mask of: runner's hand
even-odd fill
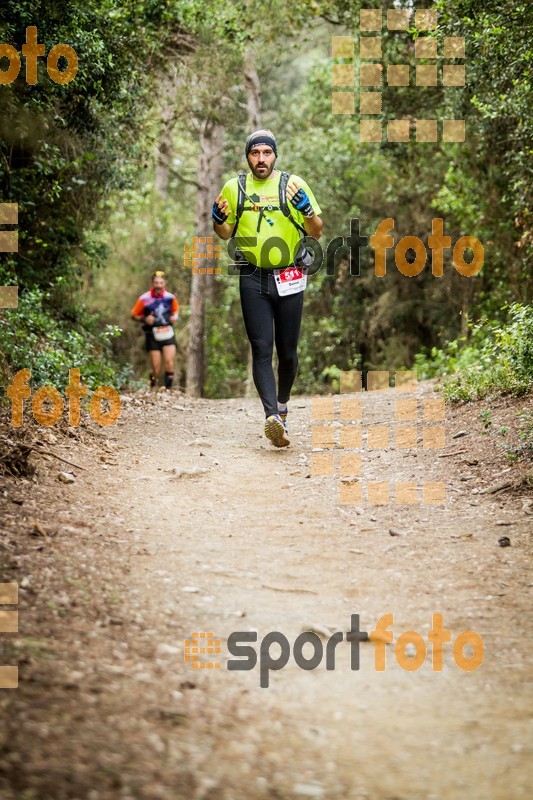
[[[213,221],[217,224],[223,224],[228,219],[229,213],[225,213],[228,209],[228,201],[226,200],[221,201],[222,195],[221,193],[216,199],[213,204],[212,211],[212,217]]]
[[[315,214],[309,198],[305,191],[299,187],[295,181],[290,181],[287,186],[287,195],[292,205],[306,217],[311,217]]]
[[[152,313],[145,318],[145,323],[151,326],[154,324],[155,320],[155,317]]]

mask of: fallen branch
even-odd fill
[[[276,587],[265,584],[261,584],[261,587],[275,591],[281,592],[285,592],[304,593],[319,594],[312,590],[303,589],[289,588],[284,588]]]
[[[511,481],[504,481],[490,487],[480,490],[477,494],[493,494],[503,490],[512,486],[513,485]]]
[[[87,468],[75,463],[68,460],[49,450],[42,449],[33,445],[22,445],[26,448],[41,454],[51,456],[69,465],[82,470],[86,471]]]
[[[462,454],[467,452],[467,450],[465,449],[464,449],[456,451],[442,454],[438,454],[438,458],[443,458],[457,455]]]

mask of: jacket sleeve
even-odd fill
[[[131,312],[131,314],[136,316],[140,316],[144,315],[144,304],[141,298],[139,298],[135,304]]]

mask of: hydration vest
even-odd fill
[[[242,171],[238,177],[238,194],[235,224],[230,238],[234,238],[236,234],[240,219],[245,210],[259,211],[259,217],[258,221],[257,232],[259,231],[265,212],[269,212],[281,210],[284,216],[289,219],[292,223],[303,236],[307,235],[305,230],[294,218],[291,213],[287,199],[286,190],[290,175],[288,172],[282,171],[280,176],[279,185],[279,206],[270,205],[263,207],[257,205],[245,206],[246,196],[246,183],[247,171]]]

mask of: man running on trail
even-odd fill
[[[322,232],[321,210],[306,182],[297,176],[275,170],[278,143],[270,130],[259,130],[247,136],[245,154],[251,171],[227,182],[213,204],[212,215],[215,233],[224,241],[237,236],[234,257],[240,273],[240,296],[244,322],[252,350],[254,381],[266,414],[265,434],[275,447],[284,447],[290,443],[287,430],[288,400],[296,376],[298,361],[297,350],[307,275],[304,268],[306,250],[300,246],[302,237],[309,236],[318,240]],[[279,362],[277,392],[272,362],[274,340]]]
[[[146,339],[146,349],[149,353],[151,365],[150,385],[153,389],[157,385],[163,358],[165,369],[165,388],[172,389],[174,374],[174,364],[176,353],[176,339],[172,325],[179,317],[179,306],[176,297],[165,289],[165,272],[157,271],[152,274],[152,286],[150,290],[139,297],[131,313],[133,319],[141,322]]]

